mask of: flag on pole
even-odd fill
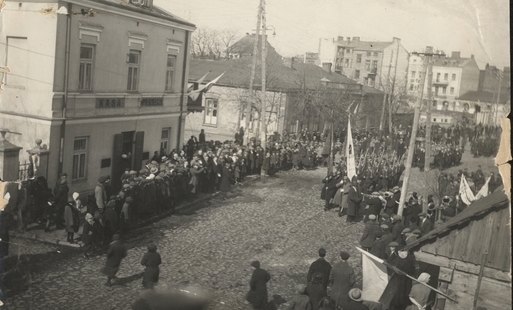
[[[350,180],[351,180],[353,176],[356,176],[356,170],[354,152],[354,148],[351,130],[350,119],[348,119],[347,141],[346,146],[347,171],[347,175]]]
[[[477,200],[487,196],[489,191],[489,182],[491,179],[491,177],[488,177],[485,183],[476,195],[475,198],[475,200]]]
[[[362,254],[362,298],[369,301],[378,302],[383,293],[387,286],[389,280],[387,272],[387,267],[383,264],[383,260],[382,260],[366,251],[363,250],[358,247],[356,247]]]
[[[470,205],[475,199],[475,197],[469,185],[468,184],[466,179],[464,175],[462,173],[460,182],[459,193],[460,197],[463,203],[467,204],[465,205]]]
[[[190,98],[194,101],[200,96],[200,94],[208,92],[209,89],[223,76],[225,72],[222,73],[222,74],[202,87],[197,90],[192,91],[188,94]]]
[[[197,84],[199,89],[199,85],[201,85],[201,84],[207,76],[211,71],[210,69],[206,74],[196,81],[188,88],[188,93],[194,90],[194,84]]]

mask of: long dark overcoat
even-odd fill
[[[229,169],[224,166],[223,166],[221,171],[220,186],[220,190],[223,191],[229,191],[231,187],[230,184],[231,173]]]
[[[252,305],[254,309],[263,308],[268,300],[267,285],[266,287],[267,282],[271,279],[271,275],[265,270],[260,268],[256,268],[253,272],[249,284],[250,288],[246,296],[246,300]]]
[[[347,206],[348,204],[347,215],[350,216],[356,216],[360,201],[360,197],[357,190],[355,186],[350,186],[349,189]]]
[[[127,254],[127,248],[118,240],[116,240],[111,243],[107,252],[107,258],[106,265],[103,270],[103,273],[109,277],[113,277],[117,272],[119,268],[120,264],[122,260]]]
[[[146,252],[141,260],[141,264],[146,267],[143,276],[143,283],[145,282],[154,284],[158,282],[159,278],[159,266],[161,263],[161,257],[159,253],[155,252]]]
[[[333,267],[331,270],[329,279],[332,284],[331,290],[329,295],[335,302],[337,306],[345,307],[349,301],[348,293],[352,287],[351,282],[351,278],[354,274],[354,270],[348,263],[344,261],[340,261],[333,265]]]

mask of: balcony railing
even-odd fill
[[[377,73],[377,68],[372,68],[368,71],[368,75],[376,75]]]
[[[435,80],[434,82],[433,80],[433,85],[440,85],[444,86],[445,84],[445,86],[449,84],[449,81],[443,80]]]

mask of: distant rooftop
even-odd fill
[[[464,94],[458,98],[458,100],[475,101],[490,103],[495,103],[497,100],[497,94],[491,93],[492,92],[480,91],[469,91]],[[502,96],[499,98],[500,102],[498,103],[507,103],[508,100],[510,100],[510,94],[507,96]]]
[[[380,51],[391,45],[397,41],[391,41],[386,42],[382,41],[361,41],[359,37],[353,37],[352,40],[349,36],[345,41],[343,37],[338,37],[337,41],[334,42],[339,46],[347,47],[348,48],[352,48],[356,50],[375,51]],[[396,38],[393,39],[398,40],[400,43],[400,39]]]

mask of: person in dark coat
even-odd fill
[[[250,285],[250,289],[246,296],[246,300],[252,305],[253,309],[263,309],[268,301],[267,286],[267,282],[271,280],[271,275],[265,270],[260,268],[260,264],[259,261],[254,261],[250,264],[255,268],[251,277],[249,285]]]
[[[366,216],[364,222],[367,222],[368,218],[368,216],[372,214],[376,216],[378,216],[383,208],[381,200],[378,197],[379,193],[373,191],[372,196],[374,196],[366,201],[367,205],[366,210]]]
[[[115,206],[116,204],[114,200],[112,200],[107,203],[107,206],[103,215],[104,230],[104,234],[106,241],[110,240],[113,235],[117,232],[118,228],[118,217],[115,211]]]
[[[107,276],[107,281],[104,285],[111,286],[112,284],[112,280],[115,276],[119,269],[120,264],[122,260],[127,254],[127,250],[123,243],[122,243],[118,234],[115,234],[112,238],[113,240],[109,246],[107,253],[107,259],[105,267],[102,269],[102,273]]]
[[[65,207],[68,202],[69,187],[68,187],[67,183],[67,179],[61,179],[61,184],[55,196],[56,218],[55,220],[57,229],[62,229],[65,227],[64,224],[64,212]]]
[[[144,271],[142,283],[144,288],[148,289],[152,289],[157,282],[158,284],[159,276],[159,265],[162,263],[160,254],[157,251],[157,247],[155,243],[152,242],[147,245],[148,252],[144,254],[144,255],[141,261],[141,265],[145,266],[145,271]]]
[[[399,243],[402,243],[402,231],[404,230],[404,226],[402,222],[402,217],[399,215],[393,215],[392,218],[393,223],[392,221],[393,226],[392,229],[392,233],[393,241],[395,241]]]
[[[74,206],[70,203],[67,203],[64,208],[64,217],[65,229],[67,233],[67,242],[72,243],[74,243],[74,240],[75,226],[79,224],[80,223],[75,223],[77,219],[74,215],[74,209],[73,211]],[[78,233],[78,228],[77,231]]]
[[[326,290],[323,286],[323,283],[327,282],[323,273],[315,272],[313,276],[311,281],[308,282],[306,290],[307,295],[309,296],[312,307],[312,310],[319,310],[319,305],[322,299],[327,295]]]
[[[94,254],[95,247],[95,244],[93,243],[95,231],[93,227],[94,223],[94,218],[92,217],[94,216],[89,213],[87,213],[85,217],[85,221],[82,232],[81,239],[85,246],[84,247],[84,252],[83,254],[85,258],[89,258],[89,253],[91,250]]]
[[[313,278],[316,273],[321,273],[323,276],[323,288],[326,292],[329,279],[329,275],[332,267],[330,263],[325,260],[326,251],[324,248],[320,248],[318,252],[319,254],[319,258],[310,265],[309,270],[307,274],[307,283],[311,282]]]
[[[205,143],[206,141],[206,139],[204,129],[201,129],[201,130],[198,137],[199,139],[199,143]]]
[[[420,229],[422,236],[423,236],[430,232],[433,228],[433,224],[431,220],[427,217],[427,213],[421,213],[419,214],[420,224]]]
[[[347,310],[368,310],[367,306],[363,304],[362,293],[360,289],[356,288],[350,290],[348,294],[350,299],[349,303],[342,309]]]
[[[332,283],[331,290],[329,296],[335,301],[336,307],[345,307],[349,302],[349,298],[348,293],[351,289],[355,282],[354,275],[354,270],[347,262],[351,254],[341,250],[340,255],[341,261],[334,264],[330,272],[329,282]]]
[[[356,222],[356,218],[358,215],[358,210],[361,199],[357,188],[358,184],[357,185],[357,180],[355,176],[354,175],[351,182],[351,186],[349,188],[347,206],[348,204],[347,217],[346,221],[350,223],[352,223]]]
[[[382,239],[383,233],[381,230],[376,230],[378,231],[374,231],[375,240],[372,246],[369,251],[371,254],[381,259],[386,259],[386,250],[387,246],[386,242]]]
[[[231,188],[231,178],[230,163],[226,162],[225,162],[220,174],[219,175],[220,179],[220,183],[219,188],[222,192],[224,196],[223,198],[226,199],[226,194]]]
[[[363,249],[368,251],[372,246],[374,244],[375,238],[375,233],[376,231],[380,231],[381,229],[376,221],[376,215],[372,214],[370,215],[369,216],[369,220],[365,225],[365,227],[362,235],[360,240],[360,244]]]
[[[380,298],[379,302],[383,304],[386,309],[403,309],[412,302],[409,299],[409,293],[412,287],[412,280],[406,276],[395,271],[397,269],[411,276],[415,276],[415,259],[413,254],[408,251],[403,251],[400,245],[396,249],[397,255],[392,255],[388,258],[387,262],[395,268],[387,270],[391,276],[386,288]]]

